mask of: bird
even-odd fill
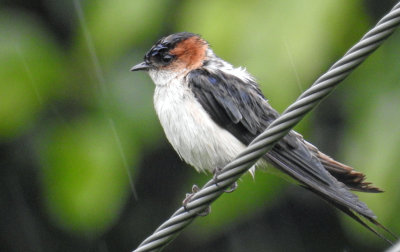
[[[216,55],[207,41],[197,34],[188,32],[180,32],[163,37],[156,42],[144,56],[144,61],[132,67],[130,71],[146,71],[155,85],[153,101],[156,112],[167,139],[180,157],[199,172],[216,174],[219,170],[231,161],[242,151],[278,117],[279,113],[270,105],[253,76],[244,67],[236,67]],[[360,201],[351,191],[374,193],[382,192],[382,190],[365,181],[365,175],[349,166],[335,160],[304,139],[301,134],[292,130],[283,138],[248,171],[254,176],[255,169],[269,164],[288,176],[304,188],[309,190],[331,203],[340,210],[383,239],[390,242],[387,238],[365,222],[365,220],[395,236],[385,227],[377,221],[375,215],[366,204]]]

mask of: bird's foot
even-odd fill
[[[218,167],[217,166],[213,173],[213,179],[217,187],[218,185],[219,187],[218,182],[218,178],[216,177],[222,173],[222,169],[224,168]],[[233,184],[228,187],[224,190],[226,193],[230,193],[234,191],[235,191],[238,186],[237,182],[234,182]]]
[[[236,190],[238,186],[237,182],[235,182],[232,184],[227,188],[225,190],[226,193],[230,193]]]
[[[187,210],[188,212],[187,205],[193,197],[200,189],[198,186],[194,184],[192,187],[192,193],[187,193],[185,198],[182,203],[183,206],[186,212]],[[209,206],[202,211],[203,212],[198,213],[198,216],[207,216],[211,211],[211,207]]]

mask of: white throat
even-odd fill
[[[183,78],[183,77],[188,70],[186,69],[184,69],[180,71],[162,70],[158,70],[150,69],[148,72],[151,78],[156,86],[164,86],[174,82],[179,78]]]

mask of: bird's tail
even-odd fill
[[[365,181],[366,177],[364,174],[355,170],[351,167],[335,160],[320,151],[314,146],[308,142],[303,139],[303,142],[308,149],[316,156],[327,171],[339,181],[346,185],[350,190],[371,193],[379,193],[384,191],[379,188],[372,185],[372,183]]]
[[[314,190],[311,188],[307,186],[302,186],[305,188],[320,196],[328,202],[332,204],[337,208],[349,216],[376,235],[383,240],[389,243],[389,244],[393,244],[393,241],[386,236],[388,235],[383,234],[375,229],[376,228],[372,227],[365,222],[362,218],[363,218],[377,227],[384,231],[384,233],[388,234],[397,241],[398,238],[399,237],[383,225],[380,223],[373,217],[359,213],[358,214],[349,208],[327,197],[318,191]]]

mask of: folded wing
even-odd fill
[[[352,193],[348,190],[350,189],[368,192],[381,192],[377,188],[364,181],[365,176],[361,173],[355,171],[350,167],[336,161],[321,152],[311,144],[305,141],[298,133],[291,131],[266,154],[265,159],[282,171],[300,182],[303,186],[332,203],[337,207],[370,229],[353,212],[362,215],[376,225],[381,225],[375,221],[375,216],[371,210]],[[199,102],[217,124],[226,129],[243,143],[247,145],[258,135],[264,131],[272,121],[276,119],[279,115],[268,103],[255,82],[250,79],[243,79],[221,72],[209,71],[205,69],[194,70],[187,76],[190,88]]]

